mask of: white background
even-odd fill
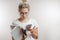
[[[60,0],[28,0],[28,1],[30,5],[30,15],[31,17],[36,19],[39,25],[39,40],[60,40]],[[11,24],[13,20],[17,19],[19,17],[18,8],[18,4],[22,1],[20,0],[0,0],[0,40],[11,40],[10,27]]]

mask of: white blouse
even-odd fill
[[[33,25],[31,27],[32,29],[35,25],[35,29],[36,27],[40,27],[39,26],[36,21],[37,20],[35,20],[31,18],[30,19],[28,22],[24,23],[21,22],[17,19],[12,22],[11,29],[11,34],[14,38],[14,40],[21,40],[22,36],[22,34],[20,32],[19,27],[25,29],[26,31],[26,26],[30,24]],[[27,30],[26,33],[27,33],[27,37],[26,40],[35,40],[32,36],[30,32],[30,31]]]

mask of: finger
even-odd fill
[[[34,26],[33,29],[38,29],[38,27]]]
[[[35,29],[35,26],[32,28]]]

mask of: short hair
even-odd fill
[[[23,4],[19,4],[19,8],[18,6],[19,10],[23,8],[27,8],[30,9],[30,8],[29,4],[25,3],[21,3]]]

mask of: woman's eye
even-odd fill
[[[19,13],[22,15],[25,14],[27,14],[27,12],[22,13],[24,12]]]
[[[27,14],[27,12],[24,13]]]
[[[25,14],[21,12],[20,14]]]

